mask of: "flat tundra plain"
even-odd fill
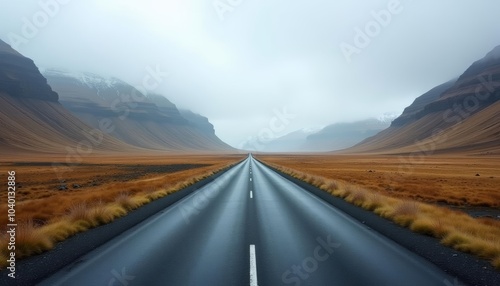
[[[492,210],[500,208],[500,156],[442,156],[414,157],[409,155],[379,156],[345,155],[259,155],[263,160],[307,173],[341,181],[352,184],[393,197],[409,199],[461,208],[465,210],[483,208],[491,208]]]

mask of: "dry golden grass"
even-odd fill
[[[466,156],[449,157],[443,156],[430,156],[423,159],[414,159],[408,155],[402,156],[379,156],[327,155],[259,155],[258,157],[270,163],[274,163],[313,175],[332,178],[339,182],[344,182],[394,197],[430,203],[448,204],[458,207],[483,207],[500,208],[500,194],[497,189],[500,184],[500,157],[480,156],[476,157]]]
[[[342,198],[351,203],[369,210],[383,217],[391,220],[416,232],[435,237],[441,240],[442,244],[449,246],[460,251],[466,252],[490,260],[493,266],[500,270],[500,222],[490,219],[483,218],[481,219],[473,218],[464,213],[439,206],[413,200],[407,197],[399,198],[345,182],[337,181],[317,175],[313,175],[275,163],[270,163],[278,160],[269,160],[261,155],[260,159],[280,170],[296,178],[300,179],[334,195]]]
[[[96,225],[109,223],[114,219],[122,216],[126,214],[125,210],[115,204],[106,204],[100,201],[93,204],[92,208],[87,212],[96,224]]]
[[[24,191],[17,198],[16,219],[26,223],[20,223],[17,230],[16,249],[16,255],[18,259],[40,253],[52,248],[54,244],[83,231],[112,221],[127,214],[128,212],[171,193],[191,185],[224,169],[244,158],[244,156],[198,156],[168,157],[161,158],[162,164],[193,164],[187,168],[173,169],[167,172],[151,175],[146,172],[143,176],[136,176],[131,180],[130,173],[143,169],[148,169],[152,165],[160,163],[158,159],[151,159],[138,158],[133,163],[142,163],[135,168],[130,168],[130,164],[113,162],[106,165],[107,173],[112,179],[106,180],[103,176],[100,184],[62,191],[49,187],[41,190],[43,184],[50,185],[53,178],[50,174],[50,167],[40,167],[35,164],[20,165],[11,168],[17,173],[18,183],[22,182],[23,186],[31,186],[28,191]],[[69,181],[93,178],[103,170],[100,166],[88,163],[75,167],[76,171],[66,174]],[[0,243],[0,267],[6,266],[7,253],[7,237],[3,234]],[[34,176],[29,179],[37,180],[37,184],[30,184],[23,180],[27,173]],[[127,180],[117,183],[115,178],[122,176]],[[0,207],[0,212],[7,213],[6,207]],[[7,221],[1,221],[2,225],[7,225]],[[35,175],[35,168],[40,173]]]
[[[64,158],[38,158],[39,162],[28,161],[1,163],[2,169],[15,170],[17,183],[16,200],[17,220],[22,221],[32,220],[39,224],[44,224],[55,218],[66,214],[75,203],[85,203],[90,205],[97,202],[108,203],[115,201],[121,193],[128,193],[131,197],[140,194],[149,195],[149,199],[154,199],[165,195],[174,190],[193,183],[193,178],[202,176],[214,170],[222,168],[245,157],[240,155],[222,155],[218,156],[198,155],[185,155],[181,156],[165,155],[167,156],[110,158],[101,157],[87,158],[81,165],[71,166],[72,170],[62,174],[62,178],[59,178],[52,168],[52,160],[60,160],[64,163]],[[0,216],[0,225],[7,225],[7,216]],[[7,192],[0,192],[0,201],[6,201]],[[6,213],[7,205],[0,205],[0,213]],[[60,185],[66,185],[68,190],[59,190]],[[80,186],[75,188],[75,184]]]
[[[53,242],[42,232],[35,226],[31,220],[23,222],[18,225],[16,232],[16,256],[23,257],[28,256],[34,254],[40,253],[45,250],[53,247]],[[4,247],[1,249],[5,249]]]

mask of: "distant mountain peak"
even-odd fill
[[[152,93],[145,95],[131,85],[114,77],[106,77],[86,72],[75,72],[51,69],[47,69],[43,71],[49,82],[61,96],[61,104],[82,121],[94,128],[100,128],[100,121],[105,120],[112,123],[113,130],[108,134],[128,144],[142,148],[158,150],[230,150],[231,148],[219,139],[215,134],[214,128],[205,117],[184,111],[182,116],[176,106],[165,97],[159,94]]]
[[[401,116],[394,120],[389,128],[342,152],[391,153],[395,154],[410,153],[427,154],[461,152],[469,152],[477,154],[490,154],[499,152],[500,140],[499,136],[500,130],[499,114],[500,108],[500,46],[497,46],[482,58],[476,61],[465,70],[459,77],[437,86],[415,99],[413,103],[405,109]]]
[[[42,75],[37,67],[32,60],[22,55],[13,49],[7,44],[0,40],[0,92],[5,93],[15,98],[27,98],[57,102],[58,100],[58,94],[51,89],[46,80]]]
[[[499,60],[500,58],[500,45],[498,46],[497,46],[485,56],[484,60],[488,60],[486,61],[493,60]]]
[[[46,69],[41,67],[41,73],[48,77],[52,77],[71,78],[76,80],[82,84],[90,88],[96,89],[99,96],[100,94],[99,90],[104,89],[110,89],[115,87],[118,85],[127,85],[127,83],[117,78],[113,77],[107,77],[99,75],[89,72],[78,72],[67,70],[50,68]]]
[[[24,57],[24,56],[15,50],[9,45],[1,40],[0,41],[0,53],[10,54],[22,57]]]
[[[325,127],[323,126],[321,127],[310,127],[302,128],[297,131],[299,131],[305,134],[310,134],[308,135],[319,132],[320,131]]]
[[[388,123],[392,122],[395,119],[401,115],[401,113],[395,112],[386,112],[376,117],[377,120],[381,122]]]

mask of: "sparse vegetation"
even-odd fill
[[[24,222],[19,224],[16,242],[16,258],[22,258],[37,254],[51,249],[56,243],[66,239],[78,233],[100,225],[105,224],[125,215],[129,212],[150,202],[189,186],[235,164],[235,158],[225,160],[213,159],[214,164],[201,168],[193,169],[173,174],[167,174],[162,176],[157,180],[149,178],[120,184],[114,183],[90,190],[80,190],[67,194],[56,194],[42,198],[19,200],[17,211],[19,215],[19,220]],[[0,243],[0,266],[5,267],[7,258],[7,238],[3,232]]]
[[[500,165],[499,157],[482,156],[478,157],[464,156],[447,157],[443,156],[426,157],[425,160],[412,160],[407,156],[389,156],[331,155],[260,155],[266,162],[273,163],[292,168],[298,171],[307,171],[298,179],[307,180],[309,175],[319,176],[330,179],[334,178],[337,183],[342,182],[392,197],[428,203],[438,203],[460,208],[481,207],[500,208],[500,194],[497,189],[500,184],[500,176],[497,176]],[[481,176],[474,176],[479,172]]]
[[[492,219],[481,219],[473,218],[462,212],[406,198],[393,197],[346,182],[335,181],[330,178],[310,174],[278,164],[263,160],[275,168],[296,178],[304,181],[351,203],[371,211],[383,217],[391,220],[416,232],[435,237],[441,240],[442,244],[464,252],[470,253],[485,259],[490,260],[493,266],[500,270],[500,222]]]

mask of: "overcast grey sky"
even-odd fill
[[[14,46],[23,54],[33,59],[39,67],[52,67],[92,72],[107,76],[114,76],[133,84],[141,83],[148,65],[170,73],[157,90],[179,106],[207,116],[214,125],[218,136],[234,146],[270,128],[276,137],[301,128],[317,128],[336,122],[357,120],[392,112],[400,112],[418,96],[431,88],[460,74],[472,63],[500,44],[500,1],[421,0],[417,1],[310,0],[306,1],[270,0],[88,0],[84,1],[66,0],[12,1],[0,0],[0,38]],[[282,121],[276,114],[284,110],[291,115]]]

